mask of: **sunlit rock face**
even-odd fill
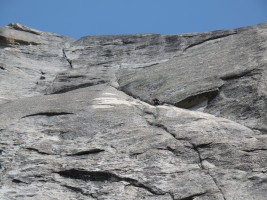
[[[267,200],[267,194],[267,64],[267,23],[238,29],[189,34],[173,35],[145,34],[106,36],[87,36],[76,40],[55,34],[38,31],[19,24],[13,23],[0,29],[0,196],[0,200],[77,200],[142,200]]]

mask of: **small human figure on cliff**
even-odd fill
[[[160,101],[156,98],[152,99],[153,106],[154,105],[160,105]]]

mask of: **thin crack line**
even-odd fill
[[[207,171],[209,175],[212,179],[218,189],[222,195],[224,200],[227,200],[222,190],[219,186],[217,181],[211,174],[209,170],[209,168]]]
[[[73,69],[72,61],[68,58],[66,54],[65,49],[62,49],[63,55],[63,56],[67,61],[69,64],[71,69]]]
[[[198,156],[199,162],[198,164],[201,169],[205,169],[202,162],[203,162],[202,157],[201,159],[201,155],[197,147],[197,145],[193,144],[190,140],[186,139],[177,139],[175,135],[176,134],[174,134],[170,131],[168,129],[165,125],[162,124],[157,122],[158,114],[159,116],[158,112],[158,108],[156,108],[156,114],[154,113],[150,113],[152,114],[154,118],[153,122],[148,122],[150,121],[146,120],[149,125],[155,126],[162,129],[163,130],[172,136],[174,139],[180,141],[178,140],[183,140],[187,142],[192,146],[191,148],[196,152]]]
[[[233,32],[235,33],[229,33],[224,35],[214,36],[203,40],[192,44],[188,46],[184,49],[184,51],[188,50],[188,49],[204,43],[210,41],[219,39],[227,37],[233,35],[237,34],[237,32]]]
[[[205,169],[203,165],[203,160],[202,160],[200,152],[196,145],[190,142],[190,143],[193,147],[193,149],[197,152],[199,160],[199,166],[201,169]]]

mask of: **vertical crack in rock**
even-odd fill
[[[190,144],[192,145],[194,150],[197,152],[199,161],[199,166],[201,169],[205,169],[202,162],[204,161],[202,160],[200,152],[197,146],[198,145],[196,145],[192,143]]]
[[[194,148],[192,148],[198,155],[199,162],[199,166],[201,169],[205,169],[204,165],[203,164],[204,159],[203,161],[201,154],[199,150],[199,148],[206,148],[208,147],[213,143],[209,142],[211,143],[206,143],[197,145],[193,143],[188,140],[187,140],[192,146]]]
[[[173,200],[175,200],[175,198],[173,194],[171,193],[167,193],[165,194],[169,194],[172,199]]]
[[[64,59],[65,58],[66,59],[70,66],[70,69],[73,69],[72,61],[68,58],[66,54],[65,49],[62,49]]]
[[[218,189],[222,195],[224,200],[227,200],[222,190],[219,186],[217,180],[213,177],[215,176],[211,175],[210,170],[209,172],[209,168],[207,171],[209,176],[210,176]]]
[[[199,148],[204,148],[210,145],[211,144],[213,143],[202,144],[200,145],[196,145],[192,143],[190,144],[192,145],[194,150],[198,153],[199,161],[199,165],[201,169],[206,170],[204,166],[203,165],[203,160],[201,154],[199,150]],[[225,196],[222,190],[219,186],[216,179],[211,175],[209,169],[207,169],[207,172],[208,174],[212,179],[219,191],[223,197],[224,200],[226,200]]]
[[[199,151],[198,147],[204,147],[209,145],[212,143],[197,145],[193,144],[189,139],[183,138],[176,138],[175,134],[174,134],[170,131],[169,130],[165,125],[160,123],[157,121],[158,115],[158,110],[156,107],[156,114],[154,113],[146,113],[153,115],[153,122],[146,120],[149,125],[154,126],[158,128],[160,128],[169,134],[176,140],[182,140],[186,141],[190,144],[192,149],[197,153],[199,162],[198,164],[201,169],[205,169],[202,163],[203,161],[201,157],[201,155]],[[173,150],[169,149],[167,150],[171,150],[173,153]]]

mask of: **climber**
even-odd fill
[[[154,105],[160,105],[160,101],[156,98],[152,99],[153,106]]]

